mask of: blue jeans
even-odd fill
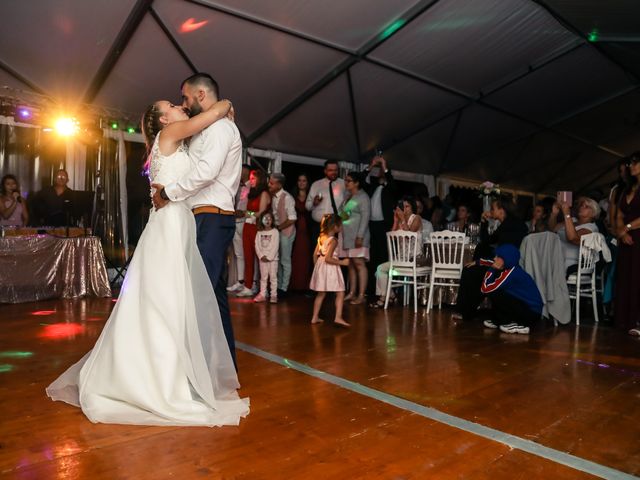
[[[235,343],[226,288],[227,284],[227,250],[233,239],[235,231],[235,217],[231,215],[226,215],[207,213],[195,214],[197,230],[197,245],[204,262],[206,269],[215,293],[220,312],[223,327],[225,335],[234,364],[237,368],[235,349]]]

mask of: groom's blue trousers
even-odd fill
[[[209,213],[200,213],[195,216],[197,231],[197,245],[204,262],[205,266],[216,296],[221,316],[222,324],[226,338],[236,370],[237,368],[234,337],[227,294],[227,250],[232,242],[235,232],[235,216]]]

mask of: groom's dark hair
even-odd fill
[[[199,72],[189,77],[182,82],[181,89],[186,83],[190,86],[199,86],[204,87],[212,92],[218,100],[220,99],[218,83],[214,80],[212,76],[206,73]]]

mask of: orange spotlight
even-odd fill
[[[189,33],[196,30],[200,29],[208,23],[208,20],[204,20],[199,22],[195,22],[195,18],[189,18],[181,24],[180,29],[179,29],[181,33]]]
[[[55,123],[55,128],[57,133],[62,136],[71,136],[78,132],[79,126],[78,121],[74,118],[58,118]]]

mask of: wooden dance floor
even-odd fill
[[[246,300],[231,300],[243,397],[251,398],[251,414],[237,427],[209,428],[175,428],[92,424],[74,407],[47,399],[44,388],[92,347],[113,305],[110,299],[67,300],[0,306],[0,405],[0,478],[33,479],[356,479],[544,479],[629,478],[640,473],[640,341],[606,327],[545,327],[528,337],[503,334],[472,324],[455,323],[447,309],[415,314],[401,307],[376,312],[361,306],[347,306],[345,316],[354,326],[348,330],[328,324],[310,326],[311,298],[291,297],[277,305],[256,305]],[[324,318],[331,318],[328,306]]]

